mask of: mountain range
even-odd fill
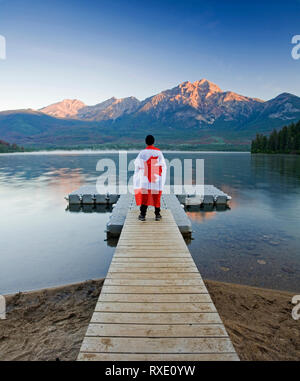
[[[14,110],[0,112],[0,139],[23,145],[40,147],[101,145],[118,144],[126,144],[133,146],[142,142],[145,135],[152,132],[161,143],[193,146],[210,145],[222,146],[226,145],[247,146],[256,133],[268,133],[275,128],[279,128],[292,122],[300,120],[300,98],[294,94],[283,93],[270,100],[266,101],[241,95],[230,91],[223,91],[215,84],[205,79],[193,82],[184,82],[173,88],[161,92],[142,101],[132,96],[120,99],[113,97],[103,102],[90,106],[77,99],[67,99],[37,110],[28,109],[24,110]]]

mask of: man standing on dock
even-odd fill
[[[147,147],[141,151],[135,161],[135,170],[133,180],[136,204],[140,207],[140,211],[139,220],[145,221],[146,214],[148,206],[155,206],[155,218],[157,222],[161,219],[160,208],[160,204],[161,196],[166,177],[166,165],[164,157],[161,151],[154,146],[155,139],[152,135],[148,135],[145,140]]]

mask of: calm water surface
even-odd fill
[[[88,209],[83,212],[72,212],[67,209],[66,195],[80,186],[89,183],[94,184],[99,174],[96,170],[97,161],[104,157],[117,158],[117,154],[99,153],[62,153],[58,154],[36,154],[0,155],[0,294],[35,289],[86,280],[105,276],[114,250],[112,243],[106,241],[105,227],[110,215],[110,210],[100,210],[96,213]],[[245,153],[166,153],[166,158],[205,158],[205,184],[213,184],[232,196],[230,208],[224,211],[195,209],[187,211],[193,225],[193,239],[189,244],[189,248],[201,273],[204,278],[300,292],[300,157],[281,155],[252,155]],[[131,154],[130,159],[136,156]]]

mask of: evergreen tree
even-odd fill
[[[300,120],[296,124],[292,123],[290,126],[285,126],[278,132],[274,129],[269,137],[261,134],[256,133],[256,138],[252,141],[251,146],[251,153],[300,153]]]

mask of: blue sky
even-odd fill
[[[6,36],[7,60],[0,60],[0,110],[23,108],[38,108],[65,98],[79,98],[87,104],[95,104],[113,96],[119,97],[132,96],[143,99],[186,80],[194,81],[204,77],[217,84],[224,90],[231,90],[244,95],[269,99],[283,92],[290,92],[300,96],[300,61],[291,58],[292,36],[300,33],[300,0],[264,1],[215,0],[211,1],[191,0],[178,1],[174,0],[59,0],[0,0],[0,35]]]

